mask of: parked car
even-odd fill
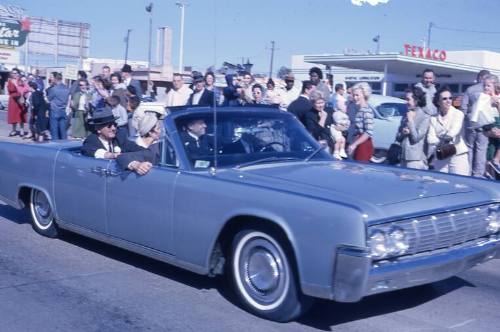
[[[376,95],[371,95],[368,102],[374,112],[375,117],[374,122],[374,134],[373,138],[374,148],[374,154],[371,160],[374,163],[384,163],[386,159],[388,149],[394,141],[402,118],[406,113],[408,109],[406,103],[403,99],[388,96]]]
[[[96,159],[81,155],[81,143],[65,141],[34,145],[0,141],[0,199],[14,207],[30,209],[33,229],[44,236],[55,237],[60,229],[72,231],[208,276],[225,274],[242,304],[248,311],[270,320],[285,321],[295,319],[309,309],[316,297],[343,302],[356,302],[369,295],[397,290],[442,280],[500,255],[499,184],[491,181],[446,174],[343,161],[334,161],[290,113],[262,108],[227,108],[214,112],[207,108],[171,112],[164,120],[165,134],[161,141],[161,162],[144,176],[121,171],[113,160]],[[214,147],[196,155],[188,155],[182,133],[193,120],[203,120],[207,126],[207,139]]]

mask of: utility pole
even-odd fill
[[[272,78],[273,68],[274,53],[275,49],[275,41],[271,41],[271,54],[270,65],[269,78]]]
[[[126,46],[125,49],[125,55],[124,62],[126,65],[128,58],[129,42],[130,35],[131,29],[127,29],[127,34],[124,41],[125,41]]]
[[[153,3],[150,3],[146,8],[146,10],[149,14],[149,35],[148,56],[148,66],[147,85],[147,91],[148,95],[151,95],[151,58],[152,38],[152,15]]]
[[[184,41],[184,26],[185,8],[188,4],[186,1],[182,0],[175,3],[181,10],[180,37],[179,58],[179,73],[183,74],[183,61]]]
[[[434,24],[431,21],[429,24],[428,30],[427,47],[428,51],[430,49],[431,35],[431,30]]]

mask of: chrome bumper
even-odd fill
[[[336,261],[331,295],[331,299],[341,302],[356,302],[365,296],[411,287],[434,282],[448,278],[474,266],[494,258],[500,258],[500,235],[485,239],[481,239],[451,248],[431,253],[419,254],[388,261],[372,262],[368,250],[364,248],[342,247],[337,250]]]

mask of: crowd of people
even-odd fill
[[[309,80],[296,84],[294,76],[291,72],[284,77],[282,86],[270,78],[265,83],[258,83],[249,72],[225,75],[226,87],[215,86],[215,73],[194,73],[191,85],[186,84],[181,74],[174,74],[171,90],[156,99],[167,107],[182,106],[215,106],[271,105],[294,114],[309,132],[316,139],[339,161],[348,158],[363,162],[369,162],[373,155],[374,111],[368,102],[372,93],[369,83],[360,82],[347,89],[343,84],[336,84],[333,90],[324,79],[321,68],[314,67],[309,70]],[[388,154],[389,162],[405,167],[419,169],[432,169],[449,173],[482,177],[489,172],[499,174],[500,162],[499,142],[500,138],[499,108],[500,84],[497,77],[484,70],[478,74],[476,84],[468,88],[464,95],[459,109],[454,107],[452,91],[446,85],[436,89],[434,71],[427,69],[422,73],[422,81],[413,86],[404,93],[409,110],[403,117]],[[93,110],[109,108],[115,119],[117,138],[140,137],[140,119],[145,116],[138,109],[143,92],[139,81],[132,79],[132,69],[126,63],[119,72],[112,72],[108,66],[103,66],[101,74],[88,79],[86,72],[79,71],[77,80],[67,87],[60,73],[54,72],[49,75],[49,86],[45,89],[43,79],[35,72],[24,76],[18,69],[13,69],[7,87],[9,93],[8,122],[13,126],[9,136],[19,136],[40,141],[67,138],[68,128],[72,138],[82,140],[96,133],[90,122]]]

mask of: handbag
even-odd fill
[[[402,152],[402,148],[400,144],[398,143],[392,143],[389,148],[387,154],[387,160],[389,165],[396,165],[400,163],[401,162]]]
[[[445,143],[438,145],[436,149],[436,156],[438,160],[443,160],[448,158],[451,157],[457,153],[456,148],[454,144],[450,143]]]

